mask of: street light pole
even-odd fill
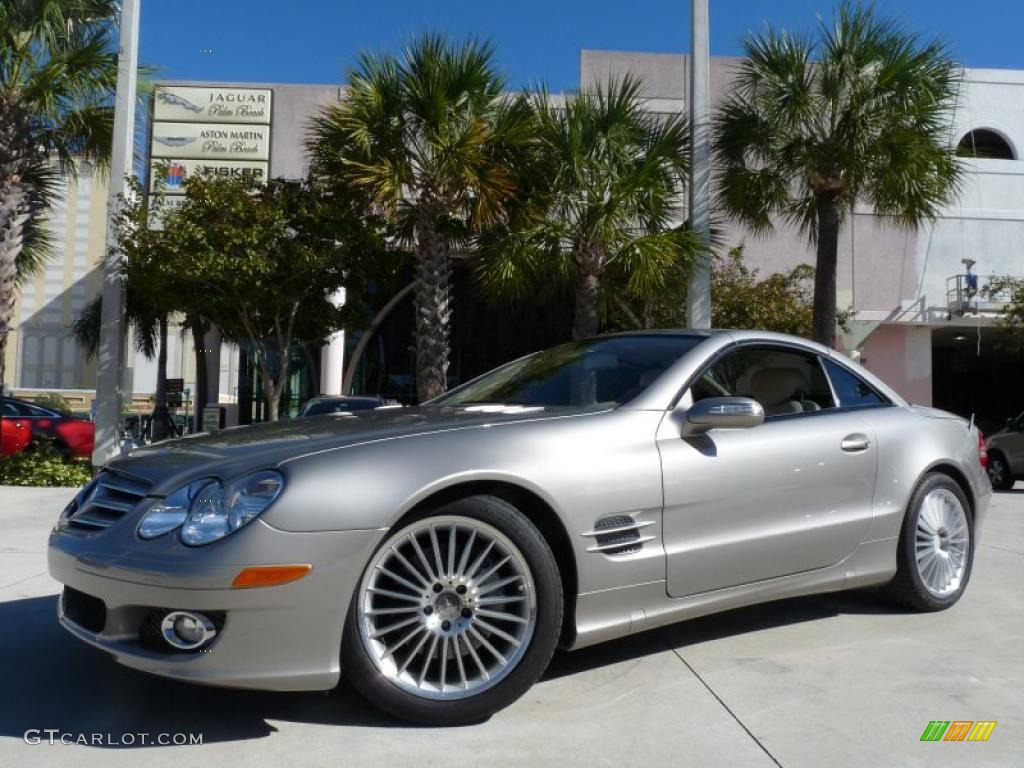
[[[710,83],[709,0],[691,0],[691,51],[689,112],[691,129],[690,212],[691,226],[707,249],[710,244],[711,190]],[[687,320],[689,328],[700,329],[711,328],[710,274],[710,250],[704,250],[699,253],[690,276],[687,299]]]
[[[96,391],[96,432],[92,462],[95,467],[100,467],[119,454],[119,433],[123,396],[122,387],[125,347],[125,299],[120,257],[114,251],[117,241],[116,219],[121,198],[126,188],[126,178],[132,169],[134,154],[134,120],[136,104],[137,56],[139,28],[139,0],[122,0],[119,27],[118,69],[107,212],[106,250],[103,268],[102,303]]]

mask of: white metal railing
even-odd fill
[[[988,288],[991,283],[1005,279],[1005,276],[968,274],[957,274],[947,279],[947,304],[949,313],[962,316],[966,314],[997,314],[1003,312],[1010,300],[1009,293],[1005,291],[993,294]]]

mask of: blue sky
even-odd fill
[[[685,53],[689,46],[689,2],[678,0],[363,0],[142,0],[140,61],[159,69],[158,77],[240,81],[340,83],[356,52],[362,49],[396,49],[409,37],[423,31],[443,32],[458,37],[474,35],[491,39],[498,47],[498,61],[514,86],[545,80],[553,90],[571,90],[578,86],[579,52],[582,48]],[[940,35],[950,43],[957,59],[969,66],[1024,69],[1024,3],[1008,0],[968,3],[945,0],[884,0],[879,7],[910,29],[930,35]],[[737,54],[742,35],[768,22],[780,27],[808,29],[820,13],[829,14],[832,4],[807,0],[710,0],[713,54]]]

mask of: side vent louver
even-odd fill
[[[594,538],[595,544],[587,548],[587,552],[596,552],[608,555],[621,555],[639,552],[645,542],[653,540],[654,536],[642,534],[642,529],[654,524],[654,520],[638,521],[627,515],[614,515],[601,518],[596,521],[593,530],[583,533],[584,536]]]

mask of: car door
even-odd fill
[[[746,396],[759,400],[766,412],[765,422],[751,429],[717,429],[695,437],[682,437],[667,417],[658,433],[664,485],[664,536],[666,545],[669,595],[681,597],[817,569],[840,562],[860,544],[871,520],[876,471],[875,433],[858,412],[840,409],[818,356],[801,349],[770,345],[740,345],[713,360],[682,396],[681,408],[705,397]]]

